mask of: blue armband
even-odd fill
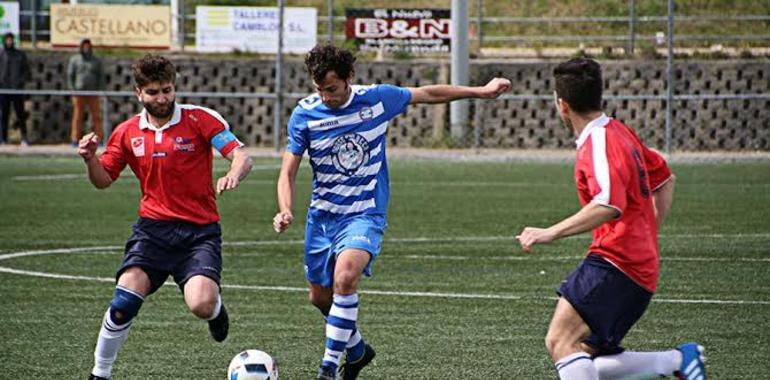
[[[216,135],[211,139],[211,143],[217,150],[221,152],[223,148],[233,141],[238,141],[236,136],[231,132],[227,129],[226,129]]]

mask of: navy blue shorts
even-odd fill
[[[559,295],[567,300],[576,310],[591,330],[591,335],[583,342],[597,350],[597,356],[618,354],[624,350],[620,345],[623,338],[644,313],[652,298],[652,294],[633,281],[625,274],[607,261],[596,255],[591,254],[566,279],[557,291]]]
[[[116,274],[116,280],[128,267],[140,267],[149,276],[151,283],[150,295],[156,291],[167,279],[170,274],[181,290],[188,279],[196,275],[204,275],[219,284],[221,277],[222,260],[221,255],[221,229],[219,224],[199,225],[178,221],[161,221],[144,218],[140,218],[133,227],[133,232],[126,244],[123,262]]]

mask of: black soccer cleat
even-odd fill
[[[109,379],[102,377],[101,377],[91,374],[90,373],[87,379],[88,380],[109,380]]]
[[[212,320],[208,321],[209,330],[212,337],[216,342],[222,342],[227,338],[229,329],[229,317],[226,310],[224,304],[222,304],[220,312],[218,316]]]
[[[346,361],[340,368],[340,374],[342,380],[356,380],[361,370],[371,362],[375,358],[376,354],[375,350],[368,344],[365,344],[363,356],[359,360],[355,362],[350,362]]]
[[[333,369],[325,367],[320,367],[322,368],[319,368],[318,374],[315,380],[337,380],[336,372]]]

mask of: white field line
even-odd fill
[[[402,297],[439,298],[462,299],[509,300],[532,300],[541,301],[558,299],[555,297],[520,296],[509,294],[484,294],[464,293],[430,292],[391,291],[371,290],[360,290],[361,294]],[[37,277],[56,279],[107,282],[115,282],[114,278],[67,275],[14,269],[0,266],[0,273],[7,273]],[[655,302],[681,304],[742,305],[770,305],[770,301],[742,300],[721,300],[699,299],[675,299],[653,298]],[[307,288],[280,286],[260,286],[223,284],[224,288],[247,290],[291,292],[306,292]],[[165,285],[176,285],[172,282],[166,282]]]
[[[377,290],[364,290],[360,293],[386,296],[440,298],[467,299],[514,300],[554,300],[556,297],[527,297],[509,294],[485,294],[438,292],[381,291]],[[9,253],[0,255],[0,260],[5,260],[22,257],[68,253],[93,252],[122,249],[120,246],[106,246],[102,247],[94,247],[42,250]],[[5,273],[55,279],[91,281],[108,282],[114,282],[114,278],[111,278],[61,274],[23,270],[5,267],[0,267],[0,273]],[[680,299],[653,298],[655,302],[685,304],[711,304],[734,305],[770,305],[770,301],[744,300],[681,299]],[[305,288],[279,286],[225,285],[226,288],[249,290],[295,292],[306,292]]]

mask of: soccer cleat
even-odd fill
[[[355,380],[362,369],[366,366],[373,360],[376,355],[375,351],[369,344],[365,344],[363,356],[356,362],[350,362],[346,361],[340,368],[340,373],[342,380]]]
[[[229,318],[226,310],[224,304],[222,304],[220,312],[218,316],[212,320],[208,321],[209,330],[212,337],[216,342],[222,342],[227,338],[229,329]]]
[[[97,376],[92,374],[89,374],[89,378],[88,376],[87,380],[109,380],[109,379],[102,377]]]
[[[332,369],[327,367],[323,367],[319,368],[318,374],[315,380],[337,380],[336,372]]]
[[[682,354],[683,358],[680,370],[675,373],[676,377],[681,380],[706,380],[706,373],[703,354],[704,348],[696,343],[686,343],[676,347]]]

